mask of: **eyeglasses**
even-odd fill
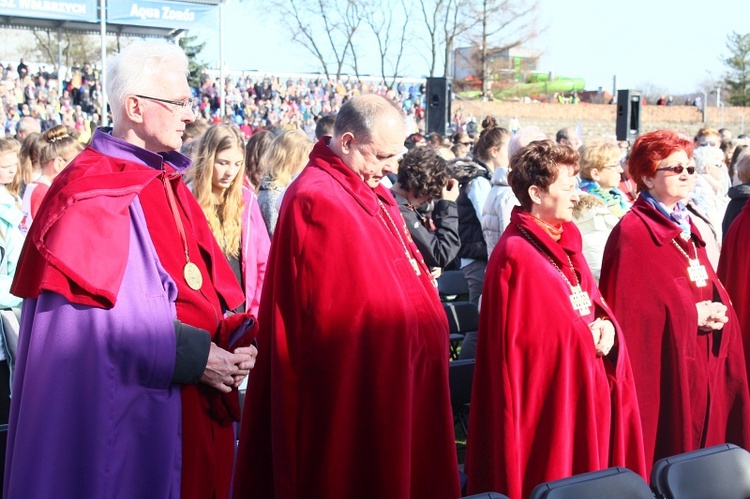
[[[180,107],[183,110],[187,108],[194,112],[198,104],[197,99],[190,97],[184,99],[179,101],[160,98],[137,94],[134,96],[137,97],[170,104]]]
[[[689,166],[685,167],[681,165],[674,165],[676,166],[671,166],[656,168],[656,171],[671,171],[677,174],[682,174],[685,169],[689,175],[693,175],[695,172],[695,166]]]
[[[609,165],[601,166],[600,169],[617,169],[622,167],[622,166],[618,161],[617,163],[613,163]]]

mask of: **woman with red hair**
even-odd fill
[[[668,130],[661,130],[641,135],[635,142],[628,161],[628,169],[640,193],[632,208],[613,229],[604,252],[600,288],[619,321],[628,344],[637,391],[643,429],[646,460],[649,467],[658,459],[712,445],[728,442],[747,448],[750,443],[750,398],[738,320],[728,296],[707,258],[705,243],[688,214],[686,203],[695,184],[695,166],[692,160],[693,144],[687,137]]]

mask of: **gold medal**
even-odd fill
[[[188,261],[185,265],[183,270],[183,274],[186,282],[191,289],[198,291],[202,286],[203,281],[201,273],[198,267],[192,262]]]

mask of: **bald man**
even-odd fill
[[[448,326],[429,271],[412,241],[392,194],[379,183],[385,175],[396,171],[406,134],[401,112],[381,96],[365,95],[348,100],[337,115],[332,137],[324,137],[314,146],[309,163],[285,194],[270,255],[259,317],[259,359],[248,386],[234,486],[235,498],[452,498],[460,496],[448,382]]]

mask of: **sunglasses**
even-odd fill
[[[666,167],[656,168],[656,171],[671,171],[677,174],[682,174],[686,170],[689,175],[693,175],[695,172],[695,166],[689,166],[685,167],[681,165],[677,165],[671,166]]]
[[[702,141],[698,144],[703,147],[707,146],[714,147],[718,147],[719,145],[719,143],[715,141]]]

